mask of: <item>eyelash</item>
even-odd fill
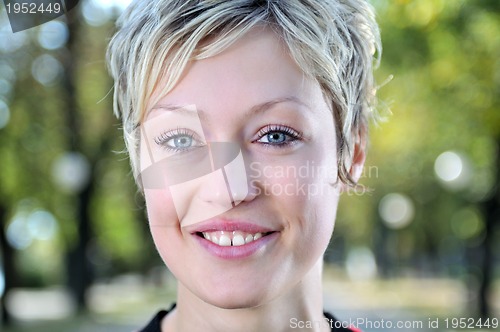
[[[258,137],[257,141],[261,139],[265,136],[275,132],[284,134],[291,138],[291,141],[287,141],[281,144],[263,143],[266,148],[272,147],[283,148],[292,145],[298,141],[302,140],[303,136],[301,132],[299,132],[288,126],[284,125],[269,125],[260,129],[258,133]]]
[[[279,148],[283,148],[291,145],[298,141],[302,140],[302,133],[299,132],[286,125],[269,125],[260,129],[257,134],[258,138],[253,142],[257,142],[262,138],[271,133],[282,133],[288,136],[292,140],[277,144],[269,143],[261,143],[267,148],[275,147]],[[174,152],[184,152],[188,150],[188,148],[178,148],[170,146],[166,143],[172,139],[181,136],[186,136],[195,142],[199,142],[195,134],[189,130],[184,128],[178,128],[171,131],[165,131],[160,135],[154,138],[154,142],[161,147],[167,150]]]
[[[188,150],[187,148],[179,148],[173,147],[168,145],[167,142],[174,138],[181,136],[186,136],[195,142],[199,142],[195,134],[189,130],[184,128],[178,128],[171,131],[166,131],[154,139],[154,142],[161,147],[169,151],[176,152],[184,152]]]

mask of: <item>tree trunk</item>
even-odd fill
[[[77,242],[73,249],[69,251],[67,258],[68,281],[68,285],[75,300],[79,311],[87,311],[86,291],[92,282],[92,275],[91,266],[87,254],[87,248],[92,236],[90,217],[90,204],[94,189],[94,169],[92,168],[86,185],[80,192],[76,193],[75,200],[75,215],[77,224],[78,234]],[[82,153],[83,149],[80,127],[81,126],[79,104],[78,104],[76,88],[77,84],[76,73],[76,62],[78,57],[77,40],[79,36],[80,26],[77,10],[72,10],[66,14],[68,21],[69,38],[67,45],[68,52],[63,54],[62,61],[64,72],[62,80],[62,91],[65,105],[64,109],[68,131],[68,146],[70,151]]]
[[[7,295],[11,289],[15,286],[14,281],[16,278],[16,272],[14,262],[14,251],[7,241],[6,236],[5,230],[7,214],[7,209],[4,205],[0,204],[0,246],[2,262],[2,269],[4,274],[5,286],[3,295],[0,297],[1,323],[2,325],[7,326],[11,325],[12,320],[5,301]]]
[[[485,237],[480,246],[480,249],[482,253],[482,274],[481,283],[479,289],[479,312],[482,318],[487,318],[492,317],[492,314],[489,301],[489,294],[491,294],[494,269],[494,257],[493,252],[495,229],[498,225],[500,218],[500,190],[499,186],[500,178],[500,137],[497,137],[496,142],[496,152],[495,165],[496,175],[494,179],[495,183],[492,190],[490,198],[484,202],[485,220]]]

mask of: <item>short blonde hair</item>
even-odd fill
[[[381,53],[380,35],[372,7],[363,0],[180,0],[141,1],[135,0],[125,11],[117,22],[118,30],[110,42],[107,52],[108,68],[114,80],[114,113],[122,119],[125,141],[135,179],[139,174],[139,128],[146,115],[148,105],[156,102],[151,100],[152,92],[161,87],[158,100],[175,87],[189,61],[203,59],[220,53],[253,27],[260,25],[266,25],[273,29],[286,45],[290,55],[307,76],[313,78],[320,84],[325,98],[331,106],[337,131],[339,180],[350,185],[356,185],[349,173],[352,157],[353,145],[359,134],[366,135],[367,120],[373,113],[376,89],[373,77],[373,68],[378,65]],[[167,83],[159,88],[159,81]]]

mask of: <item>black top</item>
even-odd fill
[[[161,322],[164,317],[171,311],[175,308],[175,302],[169,310],[162,310],[158,312],[148,324],[141,330],[138,332],[161,332]],[[340,322],[336,324],[337,320],[334,316],[327,312],[324,312],[324,315],[328,322],[331,327],[331,331],[338,332],[349,332],[360,331],[358,330],[351,329],[340,327],[335,326],[341,326]]]

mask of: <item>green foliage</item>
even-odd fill
[[[400,262],[424,254],[440,253],[446,256],[469,244],[477,242],[483,235],[483,215],[476,205],[486,199],[494,181],[496,142],[500,136],[500,8],[499,1],[401,0],[373,0],[381,27],[384,51],[381,66],[377,73],[379,83],[394,75],[394,79],[379,89],[380,112],[387,120],[371,128],[368,158],[361,183],[373,189],[370,193],[344,192],[338,216],[336,234],[344,237],[349,246],[368,245],[376,249],[377,238],[384,228],[379,213],[379,202],[386,194],[397,192],[406,195],[414,203],[413,221],[403,229],[391,231],[395,235],[390,245]],[[41,282],[55,282],[54,271],[62,272],[65,253],[73,247],[79,235],[76,220],[77,203],[74,196],[63,191],[55,185],[52,176],[54,161],[71,147],[68,138],[72,134],[66,123],[69,110],[64,109],[60,82],[46,87],[34,80],[31,74],[32,61],[42,54],[49,54],[63,62],[67,49],[47,51],[36,44],[37,28],[26,32],[27,44],[14,52],[0,53],[0,62],[10,64],[15,70],[14,93],[9,102],[11,117],[8,126],[0,130],[0,199],[9,209],[12,217],[18,203],[25,198],[35,198],[40,206],[57,216],[60,233],[51,243],[38,243],[18,254],[18,265],[23,273]],[[112,30],[111,23],[98,27],[87,26],[82,19],[82,29],[76,41],[79,55],[74,64],[76,68],[79,129],[81,136],[82,153],[90,159],[98,154],[104,141],[111,139],[110,148],[94,163],[97,187],[91,202],[91,214],[94,233],[92,259],[101,274],[107,275],[157,262],[144,257],[157,257],[148,234],[140,204],[136,203],[135,189],[126,158],[111,151],[123,151],[118,122],[112,116],[110,91],[112,86],[104,64],[105,47]],[[440,153],[452,150],[464,155],[471,169],[470,180],[465,188],[453,191],[438,181],[434,173],[434,164]],[[50,261],[50,264],[36,264],[42,261]]]
[[[76,135],[68,126],[68,117],[72,111],[77,123],[80,151],[90,163],[95,176],[96,189],[91,201],[91,212],[93,235],[88,255],[98,275],[103,277],[143,267],[144,256],[158,256],[151,245],[143,245],[150,240],[143,220],[138,220],[138,207],[135,200],[135,190],[128,164],[123,155],[115,153],[124,149],[119,125],[112,112],[112,83],[105,67],[104,56],[106,44],[113,28],[111,22],[103,26],[95,27],[89,26],[81,19],[80,31],[75,41],[77,56],[71,65],[75,67],[77,109],[65,109],[66,99],[62,74],[53,82],[45,86],[35,80],[30,69],[35,59],[42,54],[49,54],[62,63],[68,59],[68,49],[45,50],[37,42],[39,27],[20,33],[26,36],[24,46],[12,51],[0,53],[0,63],[9,63],[15,74],[13,92],[9,99],[10,120],[7,126],[0,130],[0,198],[3,205],[9,208],[8,219],[2,227],[5,231],[9,226],[20,202],[27,198],[36,200],[37,207],[50,211],[57,220],[59,232],[56,237],[44,241],[35,240],[28,247],[17,250],[15,257],[20,276],[19,285],[38,285],[65,282],[67,253],[75,248],[79,235],[77,220],[79,203],[76,195],[61,189],[54,180],[54,164],[60,156],[72,149]]]
[[[379,176],[363,177],[360,182],[374,189],[373,193],[364,197],[344,197],[339,213],[338,230],[354,244],[369,243],[374,231],[381,226],[378,217],[378,205],[381,198],[391,192],[403,193],[411,199],[415,207],[413,222],[405,230],[394,231],[404,238],[415,255],[439,248],[442,241],[451,235],[466,244],[482,238],[482,214],[474,205],[484,200],[494,183],[494,160],[497,152],[495,142],[500,136],[500,7],[497,2],[479,1],[443,1],[429,0],[407,1],[379,1],[372,1],[377,11],[382,33],[383,53],[381,66],[377,73],[378,81],[382,82],[392,75],[394,79],[379,89],[380,112],[387,120],[371,128],[367,167],[377,167]],[[466,157],[471,170],[470,181],[464,189],[454,191],[441,184],[434,173],[434,164],[437,157],[444,151],[455,151]]]

